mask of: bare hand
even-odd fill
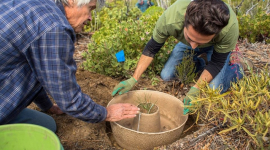
[[[110,106],[109,106],[105,109],[107,109],[107,116],[106,121],[118,121],[123,119],[132,118],[136,116],[136,114],[138,114],[140,109],[134,105],[133,104],[123,103],[117,103],[119,104],[114,104]]]
[[[57,104],[55,104],[46,112],[54,114],[58,114],[59,115],[64,113],[62,111]]]

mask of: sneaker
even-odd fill
[[[254,65],[252,61],[250,59],[246,58],[244,58],[244,56],[239,52],[232,52],[230,58],[230,63],[233,64],[238,64],[243,67],[243,69],[244,71],[253,69]]]

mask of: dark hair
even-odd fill
[[[186,11],[184,24],[187,29],[190,24],[194,29],[194,30],[203,35],[213,35],[218,33],[228,24],[230,16],[229,8],[227,6],[223,1],[219,0],[193,0],[188,6]]]

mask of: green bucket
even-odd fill
[[[11,124],[7,125],[0,125],[0,150],[60,150],[63,148],[62,147],[58,138],[52,131],[44,127],[30,124]]]

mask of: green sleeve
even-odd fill
[[[227,26],[223,28],[221,32],[217,38],[215,39],[216,41],[216,45],[215,43],[214,48],[217,52],[221,53],[225,53],[230,52],[235,49],[235,47],[237,43],[239,36],[239,27],[237,17],[233,10],[232,9],[228,4],[227,6],[229,7],[230,13],[230,19]]]
[[[165,13],[163,13],[158,20],[156,24],[155,28],[153,32],[153,39],[158,43],[164,43],[169,36],[170,36],[168,32],[167,33],[166,22]]]
[[[234,50],[237,43],[237,42],[239,35],[239,31],[238,24],[233,24],[235,25],[232,25],[230,29],[224,37],[222,37],[222,38],[219,42],[214,45],[214,48],[217,52],[222,53],[226,53],[231,51]]]
[[[184,38],[183,35],[184,21],[184,17],[186,10],[187,7],[190,2],[190,0],[178,0],[172,5],[161,15],[156,24],[155,28],[153,32],[153,38],[156,42],[160,43],[164,43],[169,36],[173,36],[177,39],[180,40]]]

